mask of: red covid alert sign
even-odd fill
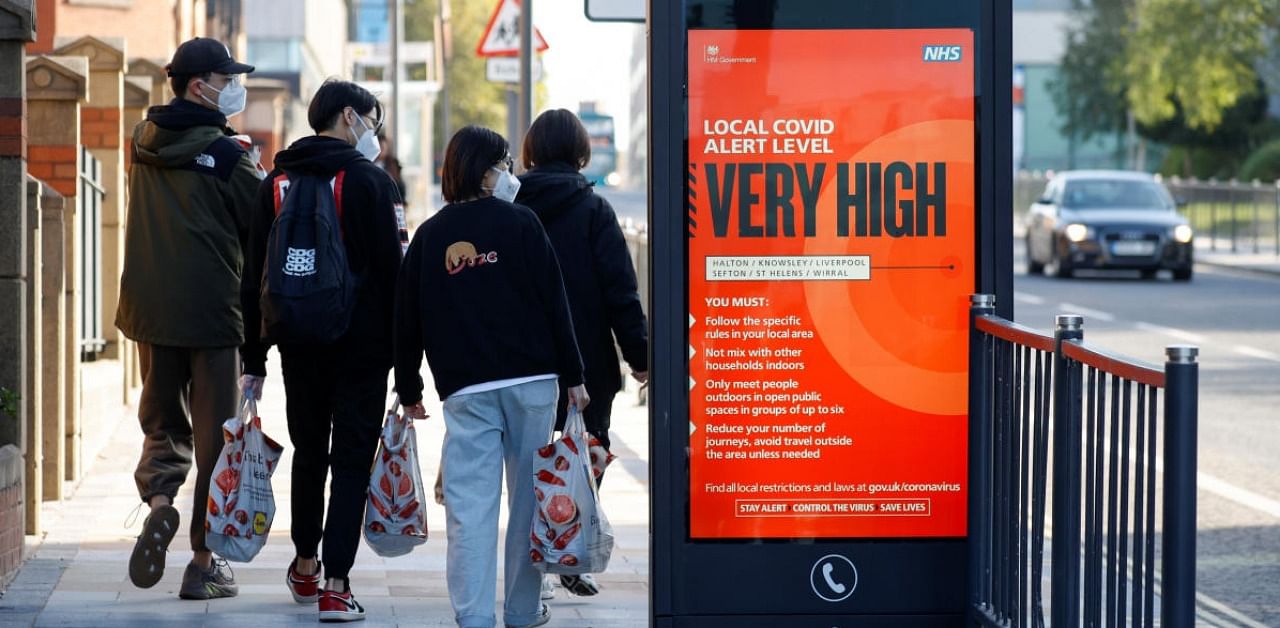
[[[968,300],[975,278],[975,153],[973,32],[966,29],[689,31],[688,215],[690,484],[690,532],[693,539],[955,537],[966,535]]]

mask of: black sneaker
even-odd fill
[[[234,575],[225,559],[215,558],[211,566],[207,571],[193,562],[189,563],[184,573],[179,595],[181,599],[196,600],[205,600],[228,597],[235,597],[238,593],[238,587],[235,582]]]
[[[505,624],[506,628],[533,628],[547,624],[550,618],[550,609],[548,605],[544,603],[541,603],[537,617],[534,622],[517,627],[510,624]]]
[[[138,536],[129,561],[129,576],[132,583],[139,588],[151,588],[163,577],[167,549],[178,528],[180,516],[177,510],[172,505],[164,505],[153,509],[144,522],[142,534]]]
[[[561,586],[574,595],[579,596],[593,596],[599,593],[600,588],[591,575],[587,574],[581,575],[564,575],[560,576]]]

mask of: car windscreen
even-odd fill
[[[1139,209],[1168,210],[1173,208],[1173,204],[1167,193],[1156,183],[1144,181],[1108,179],[1084,179],[1067,181],[1064,188],[1062,206],[1072,209]]]

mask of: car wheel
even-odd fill
[[[1028,275],[1041,275],[1044,271],[1044,264],[1037,262],[1033,256],[1031,248],[1030,237],[1026,237],[1026,246],[1025,246],[1027,265],[1026,269]]]
[[[1062,278],[1069,278],[1073,276],[1073,271],[1067,263],[1059,257],[1056,251],[1054,250],[1048,263],[1044,265],[1044,272],[1055,277]]]
[[[1190,266],[1186,268],[1173,270],[1173,279],[1176,281],[1190,281],[1193,276],[1193,270]]]
[[[1158,269],[1141,269],[1141,278],[1147,280],[1154,279],[1157,275]]]

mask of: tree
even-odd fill
[[[1134,0],[1074,0],[1076,22],[1067,30],[1067,43],[1056,80],[1050,83],[1049,90],[1063,116],[1062,133],[1086,141],[1095,136],[1117,133],[1124,130],[1127,116],[1126,87],[1124,72],[1129,19]]]
[[[1136,27],[1126,49],[1124,74],[1128,81],[1127,101],[1139,123],[1152,127],[1180,117],[1187,129],[1212,133],[1223,123],[1225,113],[1243,99],[1257,93],[1259,83],[1255,67],[1266,51],[1267,28],[1279,18],[1274,0],[1141,0],[1136,7]]]
[[[507,111],[504,85],[486,80],[485,59],[476,55],[475,51],[487,25],[497,0],[406,0],[404,17],[406,39],[412,41],[436,41],[437,19],[442,1],[449,2],[448,32],[444,38],[447,45],[436,49],[443,53],[445,73],[448,81],[446,98],[437,100],[434,134],[436,159],[442,159],[445,145],[455,130],[467,125],[481,125],[506,134]],[[545,102],[545,85],[541,81],[534,87],[535,103]],[[447,105],[450,129],[445,129],[443,110]],[[506,138],[514,143],[517,138]]]

